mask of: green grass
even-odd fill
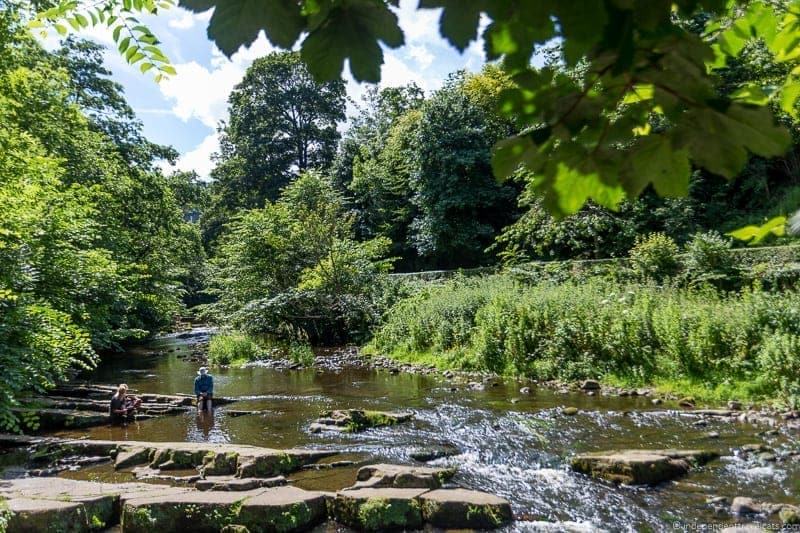
[[[292,361],[306,365],[312,364],[314,360],[314,354],[309,344],[279,342],[235,331],[220,333],[212,337],[209,345],[208,358],[210,365],[222,365],[241,366],[247,363],[263,359],[285,357]]]
[[[402,361],[466,370],[486,370],[505,375],[567,380],[593,378],[629,386],[656,386],[659,390],[693,395],[706,400],[780,398],[791,404],[800,396],[800,378],[795,371],[800,361],[800,294],[795,291],[776,293],[748,290],[737,293],[723,293],[710,288],[664,288],[651,285],[622,284],[604,279],[590,279],[575,283],[529,285],[516,282],[508,276],[499,275],[476,279],[455,280],[402,300],[391,308],[365,351],[388,355]]]
[[[238,332],[224,332],[213,336],[210,341],[208,353],[208,359],[210,364],[215,365],[229,365],[238,366],[242,364],[262,358],[266,355],[265,350],[261,347],[256,339],[246,334]]]

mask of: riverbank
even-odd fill
[[[752,289],[728,293],[709,288],[684,288],[622,283],[596,278],[573,282],[528,284],[503,274],[483,278],[453,280],[421,291],[392,306],[366,348],[367,353],[385,355],[398,361],[435,366],[440,369],[492,372],[498,375],[548,381],[573,382],[589,378],[624,388],[650,387],[665,393],[694,397],[699,401],[768,401],[790,406],[800,395],[800,380],[796,372],[800,348],[800,295],[797,291],[769,292]]]

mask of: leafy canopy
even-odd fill
[[[715,87],[714,80],[730,58],[738,57],[751,41],[763,42],[778,62],[791,62],[800,57],[800,3],[741,0],[492,0],[420,0],[419,9],[441,8],[440,33],[461,51],[482,32],[488,59],[500,61],[516,85],[504,91],[499,106],[525,129],[497,143],[493,164],[495,174],[502,179],[521,171],[543,196],[545,205],[555,215],[575,213],[588,199],[615,209],[625,197],[635,197],[651,184],[661,196],[686,195],[692,165],[731,179],[742,169],[751,153],[768,158],[782,154],[791,143],[787,130],[775,124],[768,105],[771,101],[794,116],[800,89],[800,70],[792,68],[776,87],[748,84],[724,96]],[[262,29],[273,44],[289,49],[299,43],[301,57],[319,81],[339,78],[347,60],[353,76],[360,81],[379,81],[383,47],[400,47],[405,39],[391,8],[398,0],[180,0],[180,5],[198,13],[214,8],[207,35],[228,55],[253,41]],[[554,41],[563,44],[562,65],[537,69],[530,67],[530,58]],[[107,5],[122,4],[122,9],[153,10],[154,0],[115,0]],[[48,17],[78,12],[77,0],[64,0]],[[695,15],[706,19],[699,33],[685,27],[684,22]],[[561,68],[581,66],[581,76],[567,76]],[[657,130],[651,127],[652,116],[660,116],[667,126]],[[69,19],[80,25],[76,14]]]

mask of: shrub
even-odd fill
[[[762,370],[761,381],[765,383],[769,389],[781,391],[795,409],[800,401],[800,375],[797,370],[800,366],[800,335],[785,333],[774,333],[765,339],[759,351],[758,358],[758,364]]]
[[[256,360],[265,355],[265,351],[261,348],[254,338],[244,333],[238,332],[227,332],[217,334],[212,337],[209,345],[208,356],[209,363],[216,365],[227,365]]]
[[[635,274],[642,279],[652,280],[660,282],[677,274],[679,267],[677,256],[679,248],[673,239],[662,233],[651,233],[643,236],[637,236],[634,247],[630,251],[631,266]]]
[[[739,280],[739,267],[738,262],[731,249],[731,242],[714,231],[703,233],[697,233],[685,247],[685,254],[683,258],[684,272],[687,282],[691,285],[706,283],[722,288],[733,288]]]

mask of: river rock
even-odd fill
[[[562,414],[563,414],[567,416],[572,416],[576,415],[579,411],[578,408],[574,407],[566,407],[561,410]]]
[[[426,462],[435,460],[441,458],[458,455],[461,453],[459,449],[454,446],[434,446],[432,447],[422,448],[414,450],[409,453],[409,457],[420,462]]]
[[[371,488],[417,488],[438,489],[446,481],[453,477],[456,469],[436,468],[387,464],[367,465],[359,469],[357,475],[357,481],[353,489],[370,487]]]
[[[511,507],[508,501],[493,495],[476,491],[461,489],[446,489],[427,492],[420,497],[423,519],[433,526],[445,529],[492,529],[501,527],[511,522],[513,516]]]
[[[716,452],[697,450],[612,450],[612,451],[588,453],[575,456],[571,461],[572,470],[594,477],[617,483],[632,485],[654,485],[680,477],[687,474],[693,464],[703,464],[719,456]]]
[[[601,389],[601,385],[598,381],[590,379],[586,379],[580,383],[580,389],[587,391],[595,391]]]
[[[338,493],[331,503],[331,513],[333,518],[343,524],[364,531],[382,531],[396,529],[414,530],[419,528],[422,524],[422,516],[420,503],[418,499],[427,489],[371,488],[362,488],[362,489],[342,491]]]
[[[758,514],[762,512],[762,508],[761,504],[755,502],[752,498],[744,497],[735,497],[730,508],[731,513],[735,515]]]
[[[408,421],[414,417],[411,413],[401,413],[352,409],[346,410],[337,410],[325,412],[309,428],[312,433],[316,433],[324,431],[357,432],[372,428],[389,426]]]

